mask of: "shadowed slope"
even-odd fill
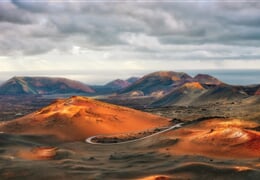
[[[181,86],[172,90],[172,91],[158,100],[151,104],[151,107],[170,106],[171,105],[186,105],[190,104],[198,97],[203,93],[206,91],[199,82],[188,82],[186,83],[185,83]]]
[[[127,87],[132,83],[127,82],[129,81],[119,79],[115,79],[117,80],[114,80],[106,84],[105,87],[111,88],[117,90],[122,89]]]
[[[92,85],[91,88],[93,88],[97,94],[107,94],[114,93],[118,91],[122,90],[126,88],[132,84],[139,79],[135,77],[131,77],[131,78],[125,80],[119,79],[114,80],[104,85]]]
[[[210,89],[205,93],[198,98],[196,102],[196,104],[204,104],[209,102],[224,101],[232,100],[241,99],[248,97],[248,94],[244,91],[242,87],[238,87],[229,85],[223,85],[225,84],[217,86],[214,88]]]

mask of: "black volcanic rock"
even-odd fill
[[[0,86],[0,94],[5,95],[26,95],[51,94],[55,94],[76,93],[92,93],[96,92],[93,89],[86,85],[82,83],[81,82],[63,78],[59,78],[39,77],[13,77],[6,82]]]
[[[121,94],[126,93],[128,93],[132,91],[141,91],[146,95],[150,94],[159,90],[167,90],[171,89],[172,86],[189,80],[192,79],[188,74],[180,72],[166,71],[158,71],[160,72],[155,72],[147,75],[141,78],[137,81],[125,89],[120,92]]]

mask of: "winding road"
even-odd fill
[[[167,132],[174,129],[180,128],[186,123],[179,123],[177,124],[172,126],[166,129],[155,133],[147,136],[131,140],[129,140],[121,142],[105,143],[101,143],[93,142],[92,140],[97,137],[102,136],[104,135],[100,135],[92,136],[86,139],[85,142],[90,144],[97,145],[109,145],[122,144],[134,142],[138,141],[155,136],[159,134]]]

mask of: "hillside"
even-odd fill
[[[97,94],[108,94],[117,92],[126,88],[138,80],[138,78],[136,77],[131,77],[125,80],[119,79],[117,79],[112,81],[107,83],[108,84],[102,85],[92,85],[91,88],[93,88]]]
[[[75,93],[92,93],[96,92],[93,89],[86,85],[78,81],[76,81],[64,78],[60,78],[40,77],[13,77],[6,82],[0,86],[0,94],[3,95],[28,95],[49,94],[54,94]]]
[[[191,104],[194,100],[207,91],[200,83],[196,82],[188,82],[181,85],[181,86],[174,89],[172,91],[150,105],[150,107],[151,107],[170,106],[171,105],[187,105]]]
[[[133,98],[132,94],[135,92],[139,92],[139,99],[141,96],[146,97],[153,97],[154,101],[149,104],[147,104],[144,106],[155,107],[177,105],[198,105],[216,102],[220,101],[225,102],[239,101],[239,100],[259,94],[259,85],[241,86],[235,86],[227,84],[212,76],[205,74],[199,74],[193,77],[189,76],[188,74],[175,72],[171,71],[159,71],[144,76],[134,83],[126,88],[119,92],[118,97],[124,97],[124,99]]]
[[[203,104],[215,102],[220,101],[224,101],[228,102],[229,101],[240,100],[249,97],[249,95],[242,89],[244,88],[228,85],[220,85],[210,89],[199,97],[194,103],[197,104]]]
[[[117,90],[122,89],[127,87],[132,83],[127,82],[129,81],[119,79],[115,79],[117,80],[114,80],[106,84],[105,87],[111,88]]]
[[[199,155],[214,158],[221,158],[225,159],[232,158],[242,159],[251,158],[256,158],[260,156],[260,151],[256,150],[260,148],[260,132],[254,129],[259,128],[259,124],[251,121],[247,121],[238,119],[214,119],[210,119],[206,121],[173,131],[161,135],[161,139],[158,141],[165,141],[171,139],[179,139],[178,143],[173,145],[167,146],[167,151],[166,148],[161,148],[161,152],[165,152],[176,155]]]
[[[239,87],[223,84],[216,86],[203,88],[201,84],[202,88],[188,87],[184,85],[175,89],[161,98],[152,103],[150,106],[151,107],[169,106],[174,105],[201,105],[210,103],[223,102],[230,102],[242,100],[242,99],[250,97],[243,89],[242,87]],[[188,84],[196,84],[199,82],[193,82],[191,83],[185,83]]]
[[[0,127],[0,131],[8,133],[31,134],[36,134],[55,135],[65,140],[83,140],[90,136],[100,134],[108,134],[138,131],[143,131],[149,129],[167,125],[169,123],[169,119],[146,113],[132,109],[109,104],[83,97],[76,96],[66,99],[58,100],[52,104],[33,113],[18,119],[4,123]]]
[[[205,74],[200,74],[196,75],[193,79],[193,81],[199,82],[199,83],[207,85],[219,85],[224,83],[222,82],[216,78],[212,76]]]
[[[144,76],[134,83],[125,89],[120,92],[120,94],[132,92],[130,91],[141,91],[145,94],[143,95],[148,95],[159,90],[168,91],[174,85],[181,83],[185,81],[187,81],[192,78],[191,77],[185,73],[180,72],[166,71],[159,71]]]

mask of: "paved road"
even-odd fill
[[[185,124],[183,123],[179,123],[177,124],[172,126],[166,129],[155,133],[147,136],[132,140],[125,141],[121,142],[107,143],[100,143],[94,142],[91,140],[97,137],[102,136],[104,135],[100,135],[92,136],[90,137],[85,140],[86,142],[86,143],[98,145],[109,145],[122,144],[134,142],[139,141],[144,139],[149,138],[153,136],[155,136],[159,134],[167,132],[174,129],[180,128]]]

